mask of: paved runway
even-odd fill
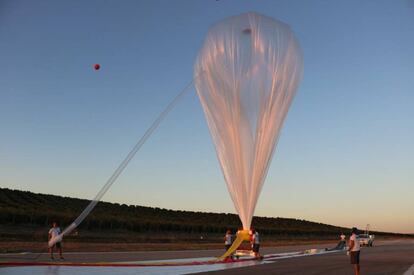
[[[94,269],[83,267],[74,268],[60,267],[29,267],[14,269],[0,269],[0,273],[15,274],[138,274],[163,274],[167,273],[172,274],[190,273],[208,271],[212,274],[250,274],[254,273],[267,274],[333,274],[337,275],[346,274],[352,274],[349,259],[343,251],[337,253],[295,258],[267,260],[263,262],[255,261],[243,265],[232,264],[228,265],[202,266],[181,268],[167,267],[156,269],[138,267],[130,268],[104,268]],[[363,248],[361,255],[361,270],[363,275],[372,274],[379,275],[384,274],[395,274],[414,275],[414,267],[409,271],[414,264],[414,240],[377,242],[373,248]],[[157,260],[193,258],[200,257],[210,257],[220,255],[223,251],[216,250],[176,251],[152,252],[128,252],[106,253],[66,253],[66,261],[75,262],[105,262],[109,261],[116,262]],[[313,248],[329,247],[333,245],[305,246],[293,246],[262,249],[264,254],[297,251]],[[0,254],[0,262],[11,261],[20,262],[29,261],[39,254]],[[47,254],[43,254],[33,261],[43,262],[48,260]]]
[[[296,274],[312,275],[321,274],[348,275],[353,274],[349,259],[345,253],[336,253],[334,254],[318,255],[310,257],[295,258],[279,260],[269,264],[212,272],[208,272],[208,274],[235,274],[239,275],[248,274],[285,274],[283,275]],[[361,274],[366,275],[414,275],[414,245],[414,240],[407,241],[396,241],[382,242],[373,247],[363,247],[361,253]]]
[[[147,251],[125,252],[80,252],[64,253],[65,261],[76,262],[74,263],[107,262],[143,261],[154,260],[179,259],[209,257],[216,257],[220,256],[225,252],[224,249],[220,250],[193,250],[171,251]],[[23,262],[30,261],[41,262],[50,261],[48,253],[41,253],[40,255],[37,253],[30,254],[14,253],[8,254],[0,254],[0,262],[11,261]],[[331,244],[315,245],[281,246],[279,247],[266,248],[262,249],[263,254],[283,253],[286,252],[300,251],[308,249],[317,248],[334,247],[336,243],[329,243]]]

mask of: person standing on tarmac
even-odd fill
[[[233,241],[233,237],[232,233],[230,229],[228,229],[224,238],[225,250],[227,251],[231,246]]]
[[[52,228],[49,230],[48,235],[48,239],[50,240],[56,238],[61,232],[61,230],[56,221],[55,220],[52,224]],[[50,257],[53,261],[54,260],[53,251],[55,246],[59,253],[60,259],[64,260],[62,253],[62,245],[61,241],[57,242],[53,245],[53,246],[49,248]]]
[[[354,270],[355,275],[359,275],[360,273],[360,245],[357,236],[358,231],[356,227],[354,227],[351,232],[351,236],[349,240],[349,245],[348,252],[350,256],[350,260]]]
[[[252,234],[251,241],[252,249],[254,253],[256,258],[260,258],[261,256],[259,252],[260,246],[260,240],[259,233],[254,229],[252,229]]]

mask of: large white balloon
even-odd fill
[[[301,78],[303,69],[303,60],[298,43],[289,26],[277,20],[255,13],[248,13],[226,19],[212,26],[208,33],[195,65],[195,77],[197,93],[201,102],[229,192],[245,229],[250,229],[253,214],[279,135],[284,120]]]

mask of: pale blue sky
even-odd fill
[[[414,166],[414,93],[414,1],[194,1],[22,1],[0,0],[0,186],[4,187],[85,198],[92,198],[156,116],[173,97],[191,80],[194,60],[210,25],[226,17],[249,11],[255,11],[289,23],[296,34],[303,50],[305,64],[304,77],[288,116],[256,210],[256,215],[292,217],[346,226],[371,224],[373,229],[414,233]],[[226,188],[198,99],[194,91],[183,100],[144,146],[104,199],[108,201],[177,209],[223,212],[235,212]],[[93,70],[94,62],[103,66],[98,73]]]

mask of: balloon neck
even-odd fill
[[[239,237],[244,240],[247,241],[249,241],[250,240],[251,230],[245,229],[241,230],[240,229],[237,233],[237,237]]]

